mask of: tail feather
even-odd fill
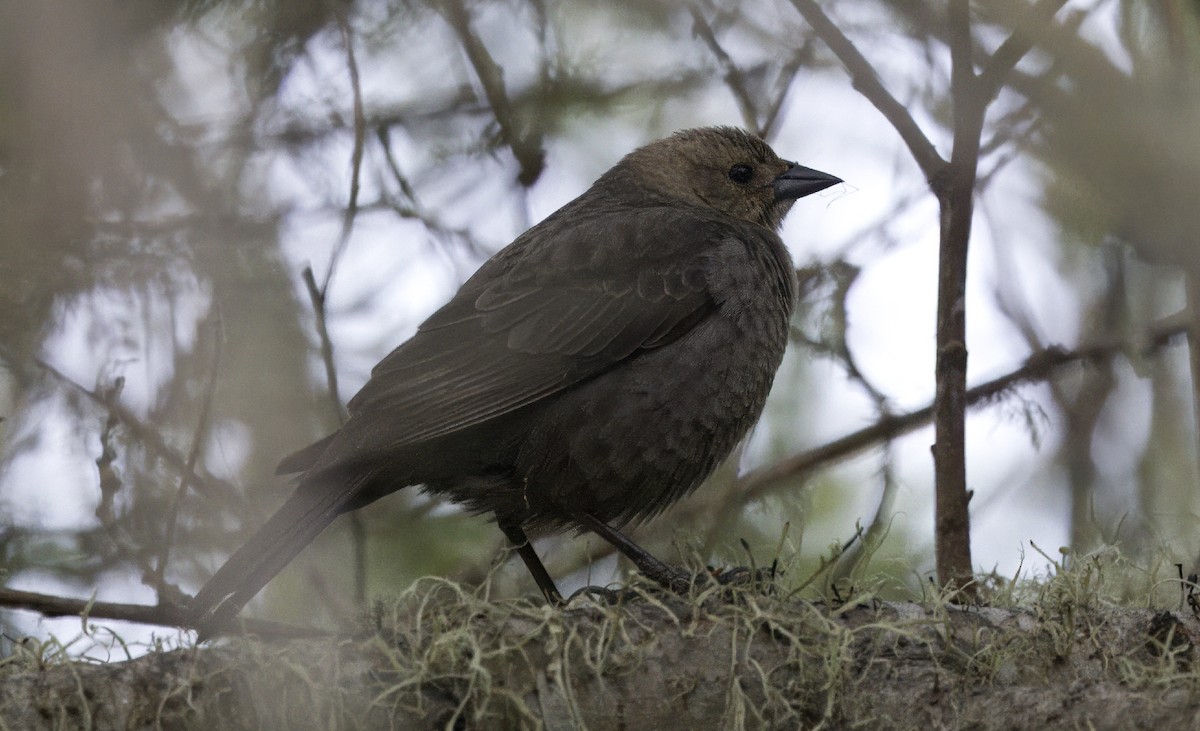
[[[302,487],[238,550],[234,553],[197,594],[188,607],[192,621],[203,638],[227,626],[247,602],[340,514],[354,490],[325,491]]]
[[[323,438],[303,448],[284,457],[276,467],[275,475],[283,475],[304,472],[314,465],[338,435],[336,431]]]

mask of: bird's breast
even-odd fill
[[[712,314],[678,339],[662,347],[645,351],[554,400],[522,449],[520,470],[536,505],[584,509],[604,520],[619,524],[652,515],[697,487],[729,454],[760,416],[786,345],[795,287],[785,251],[764,251],[733,242],[723,251],[713,252],[707,264],[716,307]]]

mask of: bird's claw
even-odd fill
[[[592,586],[584,586],[570,595],[566,601],[566,604],[573,603],[577,597],[582,595],[592,599],[597,602],[608,606],[613,606],[619,604],[623,600],[627,593],[626,589],[611,589],[606,587]]]
[[[733,586],[751,588],[763,588],[766,593],[773,593],[776,585],[776,580],[780,573],[774,562],[770,567],[762,568],[756,568],[743,566],[729,567],[721,571],[709,566],[709,574],[720,586]]]

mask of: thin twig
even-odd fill
[[[115,463],[118,453],[115,445],[117,428],[121,422],[110,412],[106,417],[105,422],[98,435],[101,451],[95,462],[98,480],[99,498],[94,513],[109,540],[116,547],[116,553],[124,559],[137,565],[141,572],[143,582],[150,584],[154,575],[154,568],[148,551],[142,551],[127,539],[115,507],[116,499],[125,487]],[[113,384],[102,391],[103,397],[109,401],[117,401],[125,383],[124,377],[118,377]]]
[[[857,531],[855,537],[862,537],[852,546],[845,546],[835,569],[833,580],[851,576],[857,570],[864,560],[869,560],[886,536],[888,529],[895,517],[894,508],[899,486],[895,473],[895,463],[892,441],[885,441],[881,446],[883,452],[880,462],[879,474],[881,483],[881,493],[872,519],[865,529]]]
[[[1018,28],[1001,44],[984,65],[978,77],[979,93],[989,101],[995,98],[1008,79],[1009,74],[1016,65],[1034,46],[1038,38],[1038,32],[1049,24],[1054,15],[1066,4],[1067,0],[1040,0],[1026,13],[1018,13],[1022,16],[1017,19]]]
[[[166,443],[159,430],[153,429],[140,421],[136,416],[118,402],[108,399],[78,383],[40,358],[35,357],[31,361],[58,382],[83,396],[106,410],[119,421],[139,445],[179,473],[187,475],[193,486],[200,494],[234,513],[257,515],[257,511],[244,499],[239,490],[230,483],[205,472],[201,469],[188,473],[186,459]],[[18,363],[7,353],[3,353],[3,358],[10,363]]]
[[[339,425],[346,421],[347,415],[341,398],[332,342],[328,329],[326,308],[329,291],[337,266],[349,243],[359,206],[360,181],[367,129],[359,70],[354,47],[354,37],[349,22],[347,6],[335,1],[333,11],[343,42],[352,91],[354,127],[354,145],[352,153],[350,190],[339,239],[333,251],[321,288],[317,288],[311,267],[306,267],[303,276],[314,309],[331,408]],[[353,547],[356,594],[360,604],[365,600],[366,550],[361,516],[354,514],[349,520],[356,529],[351,532]]]
[[[332,408],[339,424],[345,422],[345,414],[339,390],[338,378],[331,339],[328,331],[325,300],[324,293],[317,286],[311,266],[306,266],[302,274],[313,308],[321,355],[327,382],[327,388]]]
[[[839,59],[850,75],[855,89],[865,96],[888,120],[897,131],[908,147],[927,180],[933,180],[940,174],[946,163],[911,115],[906,106],[901,103],[885,88],[876,71],[848,37],[837,26],[814,0],[792,0],[792,3]]]
[[[733,95],[739,106],[745,125],[762,137],[765,131],[760,125],[758,109],[750,90],[745,85],[743,75],[726,51],[722,48],[714,32],[697,7],[691,5],[689,9],[693,20],[693,28],[696,35],[701,39],[711,52],[722,70],[725,84]]]
[[[791,86],[800,71],[812,57],[811,43],[806,39],[803,45],[795,51],[787,63],[782,67],[773,98],[761,124],[761,136],[765,139],[773,138],[776,125],[781,118],[781,114]]]
[[[165,586],[165,571],[175,537],[180,509],[183,499],[191,485],[192,481],[188,476],[193,474],[208,435],[210,418],[224,342],[221,314],[219,308],[215,314],[215,320],[213,324],[213,350],[208,379],[199,417],[187,457],[186,466],[173,499],[164,537],[154,573],[154,586],[161,602]]]
[[[749,472],[738,480],[737,487],[746,502],[761,499],[787,481],[831,465],[879,443],[891,440],[927,425],[932,417],[934,407],[930,405],[898,416],[884,418],[865,428],[767,467]],[[1125,351],[1129,345],[1123,340],[1082,347],[1072,351],[1056,347],[1049,347],[1031,355],[1022,366],[1007,374],[969,389],[966,394],[966,402],[973,407],[994,400],[1020,384],[1047,380],[1063,368],[1077,363],[1104,360]],[[1159,323],[1151,332],[1143,353],[1152,354],[1186,332],[1189,324],[1178,318],[1170,318]]]
[[[328,331],[327,321],[326,300],[324,292],[318,289],[311,267],[305,267],[302,274],[312,305],[315,317],[323,365],[326,377],[330,406],[339,425],[345,424],[347,414],[340,395],[339,382],[332,341]],[[366,554],[365,545],[365,533],[362,523],[362,516],[357,512],[351,512],[348,517],[351,529],[356,598],[361,606],[365,599]]]
[[[338,241],[333,250],[320,291],[322,302],[327,295],[339,261],[348,245],[358,210],[361,171],[365,145],[366,125],[359,71],[353,44],[353,36],[349,24],[346,7],[343,3],[335,2],[334,14],[340,31],[345,49],[353,99],[354,141],[351,160],[351,176],[349,198],[343,215],[342,226]]]
[[[376,135],[381,147],[385,163],[404,196],[408,199],[408,206],[396,201],[385,189],[384,196],[385,205],[402,218],[420,221],[428,232],[443,242],[454,241],[465,247],[469,253],[483,257],[486,253],[484,247],[478,243],[468,227],[451,227],[446,225],[422,205],[411,182],[401,169],[392,147],[390,133],[386,126],[376,127]]]
[[[447,0],[439,6],[439,10],[456,34],[474,70],[500,129],[502,139],[510,148],[519,166],[518,181],[522,186],[529,187],[539,178],[545,167],[545,154],[542,148],[540,136],[534,132],[522,134],[515,109],[505,89],[503,78],[503,70],[495,61],[483,43],[471,28],[468,11],[461,0]]]

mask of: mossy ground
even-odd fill
[[[376,601],[353,634],[310,640],[225,639],[210,647],[161,648],[133,661],[104,663],[70,660],[70,649],[22,646],[0,663],[0,728],[499,728],[753,729],[760,728],[1131,728],[1153,722],[1165,728],[1190,727],[1200,704],[1200,682],[1192,639],[1200,629],[1169,566],[1140,570],[1111,551],[1057,564],[1052,574],[1037,581],[989,580],[980,605],[960,606],[932,590],[917,601],[882,600],[860,585],[841,601],[801,599],[779,590],[709,586],[683,598],[634,582],[615,605],[582,597],[563,611],[525,600],[500,601],[442,580],[424,580],[394,599]]]

